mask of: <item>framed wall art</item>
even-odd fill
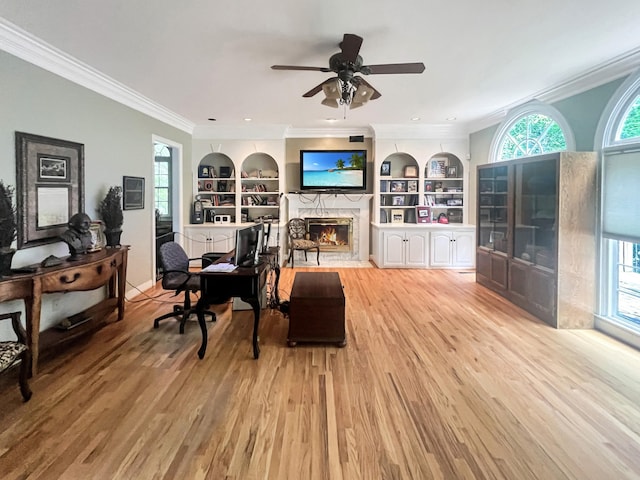
[[[15,131],[17,185],[16,189],[17,197],[17,218],[18,222],[17,245],[19,249],[51,243],[59,241],[59,237],[68,227],[68,222],[72,215],[84,211],[84,144]]]
[[[144,177],[123,176],[123,210],[127,210],[144,209],[145,185],[145,181]]]

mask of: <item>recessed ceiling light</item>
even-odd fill
[[[326,121],[330,122],[334,122],[338,120],[335,118],[327,118]]]
[[[422,118],[418,117],[412,117],[411,120],[414,121],[418,121]]]
[[[252,121],[252,118],[247,118],[249,117],[243,119],[245,120],[243,121],[248,122]]]
[[[457,118],[454,116],[450,116],[452,117],[447,117],[446,120],[449,121],[455,121]]]

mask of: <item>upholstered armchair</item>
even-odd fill
[[[294,265],[294,251],[304,251],[305,257],[305,262],[307,259],[307,250],[316,250],[317,256],[317,262],[319,266],[319,249],[320,245],[317,241],[310,239],[306,227],[305,220],[301,218],[291,218],[288,223],[288,241],[289,253],[288,262],[290,262],[293,269]]]

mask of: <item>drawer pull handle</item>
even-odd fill
[[[80,278],[80,273],[76,272],[73,276],[73,277],[74,278],[70,279],[65,275],[63,275],[60,279],[62,283],[66,284],[70,284],[74,282]]]
[[[99,275],[101,274],[103,269],[103,265],[98,265],[96,271],[97,269],[97,274]]]

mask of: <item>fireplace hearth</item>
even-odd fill
[[[306,226],[312,240],[318,241],[320,245],[320,251],[331,252],[351,252],[353,247],[353,218],[337,217],[332,218],[330,217],[305,217]]]

